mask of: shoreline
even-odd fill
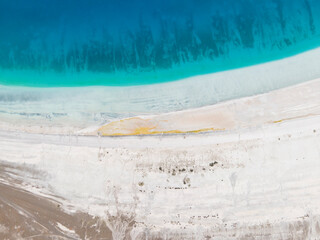
[[[92,126],[80,125],[76,126],[71,122],[60,123],[60,127],[53,121],[48,121],[52,126],[35,126],[29,123],[31,122],[10,124],[0,119],[0,129],[13,132],[21,132],[43,134],[87,136],[126,136],[160,135],[193,134],[230,131],[239,129],[259,127],[268,124],[275,124],[294,119],[320,115],[320,106],[314,103],[320,100],[320,79],[316,79],[307,82],[261,94],[227,101],[204,107],[154,115],[138,116],[112,121],[106,124]]]
[[[316,79],[311,81],[262,94],[228,101],[205,107],[151,116],[139,117],[135,117],[112,122],[98,128],[99,129],[91,134],[95,135],[108,136],[113,136],[165,134],[172,134],[208,132],[231,130],[242,128],[255,127],[267,124],[277,123],[297,118],[320,115],[320,106],[313,104],[320,100],[320,79]]]
[[[98,87],[76,88],[53,88],[47,89],[12,87],[0,86],[0,128],[30,132],[75,134],[82,129],[98,127],[117,120],[138,116],[156,115],[219,104],[224,102],[265,93],[320,78],[320,70],[317,65],[320,59],[320,48],[289,58],[255,66],[220,73],[198,76],[175,82],[134,87]]]

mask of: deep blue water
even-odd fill
[[[242,67],[286,57],[320,46],[320,0],[104,0],[0,0],[0,84],[34,86],[124,85],[146,84],[176,80],[191,76]]]

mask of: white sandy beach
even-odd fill
[[[271,125],[260,128],[226,133],[183,136],[163,136],[112,138],[42,136],[27,134],[14,135],[1,132],[1,162],[2,168],[1,181],[11,186],[17,186],[33,193],[58,201],[69,215],[76,211],[85,212],[93,216],[98,216],[105,221],[115,236],[124,234],[127,229],[134,239],[144,239],[147,233],[151,239],[171,237],[178,239],[203,239],[207,236],[217,236],[223,239],[251,239],[252,237],[264,239],[286,239],[292,236],[296,239],[309,239],[318,235],[319,216],[320,174],[319,156],[320,138],[319,117],[310,117]],[[135,222],[135,227],[130,226],[122,219],[130,219]],[[13,179],[17,179],[21,184],[14,184]],[[9,182],[5,174],[10,176]]]
[[[107,226],[114,239],[299,239],[317,239],[320,233],[320,79],[308,82],[259,95],[237,99],[201,108],[144,117],[137,123],[135,118],[112,123],[101,128],[77,129],[71,134],[37,134],[33,127],[26,131],[27,128],[6,129],[3,124],[0,133],[1,182],[11,187],[26,190],[35,197],[40,196],[47,201],[54,201],[60,205],[63,213],[59,212],[62,216],[49,225],[65,237],[82,240],[81,228],[66,221],[67,216],[77,218],[79,213],[95,216]],[[102,135],[113,135],[109,131],[116,131],[132,135],[137,127],[141,130],[147,124],[159,124],[148,131],[157,131],[155,135],[139,136],[105,137],[97,136],[97,130]],[[29,215],[30,210],[23,205],[13,205],[21,216]],[[218,131],[208,130],[201,133],[187,133],[206,128],[221,129]],[[0,225],[5,233],[11,227],[2,222],[0,215]],[[183,134],[169,134],[171,130],[188,132]],[[91,236],[86,239],[104,239]],[[31,235],[26,230],[24,237]],[[40,223],[45,220],[34,218]],[[161,131],[168,134],[157,134]],[[6,193],[1,193],[4,199]]]

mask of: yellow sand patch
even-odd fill
[[[285,121],[296,119],[307,117],[311,116],[315,116],[318,114],[304,114],[306,115],[297,116],[289,118],[280,119],[280,120],[273,121],[273,123],[279,123]]]
[[[150,129],[146,128],[138,128],[133,131],[134,132],[126,133],[117,132],[115,133],[110,133],[104,132],[99,129],[98,133],[99,132],[101,136],[126,136],[141,135],[145,135],[164,134],[173,134],[192,133],[196,133],[214,131],[223,131],[226,129],[222,129],[208,128],[195,130],[185,131],[177,130],[159,131],[150,131]]]
[[[192,133],[196,133],[212,131],[220,131],[226,129],[207,128],[192,130],[180,131],[182,130],[158,130],[162,128],[154,124],[154,122],[150,119],[143,119],[137,117],[133,118],[125,119],[113,122],[112,122],[98,129],[98,133],[102,136],[120,136],[141,135],[164,134],[171,134]],[[165,121],[161,121],[160,123]]]
[[[273,121],[273,123],[279,123],[287,119],[283,119],[281,120]]]
[[[139,127],[141,128],[136,128],[134,132],[133,131],[132,135],[139,135],[152,134],[152,131],[151,130],[156,128],[154,127]]]

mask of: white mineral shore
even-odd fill
[[[320,78],[316,80],[255,96],[232,100],[210,106],[188,110],[151,116],[146,116],[130,118],[112,122],[105,125],[92,132],[92,129],[85,129],[79,132],[85,134],[118,135],[154,134],[169,133],[185,133],[242,129],[249,127],[257,127],[265,124],[276,123],[292,119],[310,116],[320,115]]]
[[[171,123],[180,122],[175,128],[183,124],[211,121],[207,116],[217,119],[221,115],[220,124],[231,124],[223,131],[189,134],[109,137],[39,134],[0,130],[0,174],[1,182],[19,187],[39,195],[58,201],[67,212],[81,211],[102,218],[110,230],[114,239],[156,239],[317,239],[320,235],[320,90],[320,80],[314,80],[306,83],[264,94],[223,103],[198,109],[150,117],[150,119],[166,116]]]

